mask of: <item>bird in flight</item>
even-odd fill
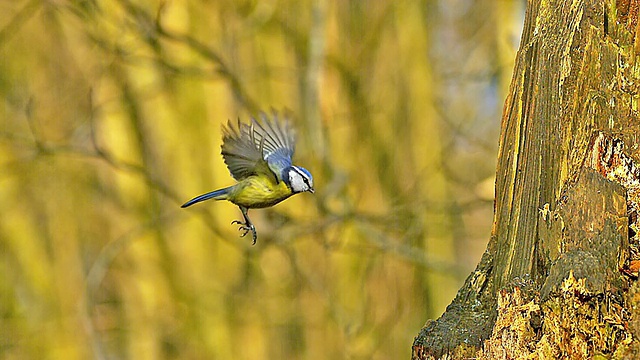
[[[254,245],[257,239],[257,232],[248,215],[248,209],[271,207],[297,193],[314,191],[312,174],[304,168],[293,165],[292,160],[295,149],[295,133],[287,116],[280,116],[274,111],[271,116],[261,112],[258,118],[252,117],[249,123],[242,123],[239,118],[236,125],[230,121],[222,127],[223,141],[221,153],[232,177],[238,182],[234,185],[197,196],[180,207],[185,208],[202,201],[210,199],[230,201],[241,209],[244,221],[234,220],[231,224],[238,224],[243,238],[251,231]]]

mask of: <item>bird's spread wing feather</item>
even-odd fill
[[[222,155],[232,176],[239,181],[251,175],[266,175],[272,177],[275,182],[282,180],[282,171],[291,165],[295,146],[295,138],[293,130],[287,118],[281,121],[275,111],[271,120],[266,114],[261,113],[259,119],[252,118],[250,125],[238,122],[236,127],[230,121],[226,127],[223,126],[223,136]]]
[[[223,135],[222,154],[225,162],[232,176],[239,181],[246,178],[251,175],[266,171],[270,172],[268,166],[264,160],[261,149],[260,141],[256,142],[255,136],[249,125],[242,123],[238,119],[236,127],[230,120],[227,125],[222,127]]]
[[[279,181],[281,179],[282,171],[292,165],[292,159],[295,149],[295,134],[287,116],[285,116],[281,119],[275,111],[271,119],[264,113],[260,113],[260,121],[252,117],[252,125],[255,137],[254,143],[258,144],[262,142],[262,150],[263,156],[269,167],[277,176]]]

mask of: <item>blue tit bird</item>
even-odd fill
[[[231,224],[238,224],[243,237],[252,231],[253,245],[257,239],[257,232],[248,215],[248,209],[271,207],[295,194],[303,192],[314,192],[313,179],[309,171],[303,168],[292,164],[292,159],[295,149],[295,134],[287,116],[281,117],[274,111],[271,117],[264,113],[260,114],[258,119],[252,117],[250,123],[242,123],[239,118],[235,127],[230,120],[227,125],[222,127],[223,141],[221,153],[232,177],[237,181],[235,185],[203,194],[192,199],[180,207],[185,208],[202,201],[210,199],[229,201],[238,206],[243,214],[244,222],[236,220]]]

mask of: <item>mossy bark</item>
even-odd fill
[[[638,350],[639,335],[636,330],[638,297],[635,283],[640,262],[637,220],[640,186],[640,122],[637,115],[640,84],[640,29],[637,24],[640,0],[615,1],[577,0],[536,0],[528,3],[524,28],[510,90],[504,106],[496,182],[495,216],[491,239],[479,265],[468,278],[447,310],[438,320],[427,322],[413,343],[413,359],[448,357],[511,358],[550,358],[633,357]]]

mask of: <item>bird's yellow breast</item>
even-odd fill
[[[277,184],[272,181],[268,176],[250,176],[237,183],[229,193],[227,199],[237,205],[249,208],[259,208],[270,207],[291,196],[292,193],[288,186],[282,181]]]

